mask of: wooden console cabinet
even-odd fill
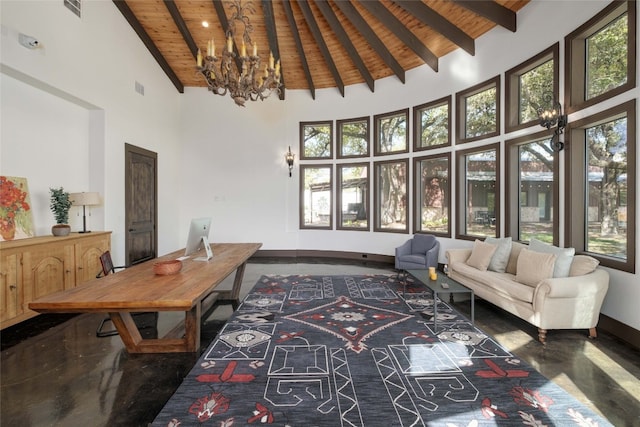
[[[93,232],[84,234],[73,233],[65,237],[47,236],[0,242],[0,329],[10,326],[39,314],[28,309],[28,303],[34,299],[59,291],[72,288],[93,278],[101,269],[99,257],[103,252],[110,249],[110,232]]]

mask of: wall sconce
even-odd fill
[[[295,154],[291,152],[290,146],[289,145],[288,151],[285,155],[285,159],[288,166],[289,172],[289,177],[293,176],[292,175],[292,171],[294,163],[295,155]]]
[[[101,204],[100,196],[98,192],[83,192],[79,193],[71,193],[69,196],[73,206],[83,206],[83,230],[78,233],[87,233],[91,232],[86,229],[86,206],[96,206]]]
[[[549,111],[542,108],[538,108],[539,122],[540,125],[548,129],[557,125],[556,129],[554,130],[554,134],[550,142],[551,149],[555,152],[559,152],[563,150],[565,144],[560,141],[560,135],[563,133],[564,129],[568,123],[567,115],[562,113],[562,106],[558,101],[554,101],[552,108]]]

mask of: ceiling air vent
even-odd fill
[[[81,4],[82,0],[64,0],[64,5],[76,15],[81,18]]]

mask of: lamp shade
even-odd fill
[[[79,193],[70,193],[69,198],[72,202],[72,205],[77,206],[92,206],[101,204],[100,196],[98,192],[83,192]]]

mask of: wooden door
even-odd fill
[[[157,153],[146,150],[129,144],[125,144],[125,205],[126,241],[125,246],[127,267],[156,257],[157,247]]]

